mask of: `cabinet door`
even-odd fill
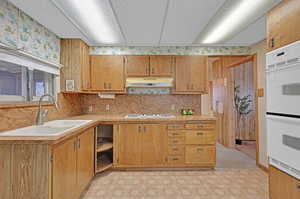
[[[175,64],[176,80],[175,91],[178,92],[185,92],[189,91],[190,87],[191,69],[191,63],[190,56],[176,56],[175,59]]]
[[[145,55],[131,55],[129,56],[125,56],[125,64],[128,78],[129,77],[142,77],[149,76],[149,65],[150,63],[149,58],[150,60],[149,56]]]
[[[78,136],[77,143],[77,179],[78,189],[81,193],[84,189],[89,183],[93,176],[94,172],[94,155],[95,151],[94,144],[94,130],[93,128],[86,131],[82,134]]]
[[[154,56],[150,56],[150,76],[155,76],[159,77],[160,76],[164,77],[168,76],[172,76],[173,74],[174,57],[173,56],[163,55],[156,55]]]
[[[190,85],[189,89],[193,92],[203,92],[201,93],[207,92],[207,90],[208,84],[207,86],[208,80],[208,63],[207,56],[191,56],[190,59],[190,64],[191,70],[190,68],[191,74]]]
[[[87,90],[91,88],[91,78],[90,61],[89,50],[89,46],[82,42],[81,45],[80,60],[81,58],[81,72],[82,90]]]
[[[92,90],[103,91],[123,91],[124,89],[124,71],[123,56],[107,55],[95,55],[91,56],[91,78]]]
[[[146,124],[148,125],[143,125],[142,142],[142,162],[143,166],[160,165],[162,165],[165,161],[166,143],[167,130],[166,125],[156,124]]]
[[[121,124],[119,125],[118,138],[118,157],[117,164],[122,165],[141,165],[141,155],[142,155],[141,151],[142,139],[141,141],[142,131],[142,125],[138,124]]]
[[[268,46],[268,50],[270,51],[286,45],[294,42],[300,40],[300,28],[298,23],[300,16],[300,0],[290,0],[288,1],[283,1],[280,3],[269,12],[267,18],[267,30]]]
[[[299,199],[300,197],[300,181],[299,181],[285,173],[272,166],[270,166],[269,183],[270,195],[270,199],[280,199],[284,198],[295,199]]]
[[[78,194],[77,187],[77,179],[76,156],[76,138],[74,138],[56,146],[53,150],[52,181],[52,198],[57,199],[73,199],[77,198]]]

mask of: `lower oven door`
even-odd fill
[[[284,171],[300,180],[300,119],[276,116],[267,115],[268,148],[269,162],[272,165]]]

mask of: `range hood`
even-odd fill
[[[126,81],[126,88],[169,88],[173,87],[173,78],[161,78],[151,77],[147,77],[145,78],[127,78]]]

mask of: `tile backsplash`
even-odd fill
[[[135,95],[116,95],[115,99],[102,99],[95,95],[82,95],[83,112],[87,113],[110,114],[119,114],[140,113],[144,113],[148,114],[155,113],[168,113],[178,115],[180,114],[180,110],[184,108],[189,108],[193,109],[196,115],[201,114],[201,95],[146,95]],[[92,110],[89,109],[92,108]]]

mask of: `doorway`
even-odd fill
[[[231,152],[239,152],[234,154],[239,154],[255,164],[258,159],[257,125],[256,112],[256,94],[255,96],[256,86],[255,74],[256,68],[256,56],[214,56],[209,58],[210,80],[210,95],[212,111],[217,120],[217,141],[221,147],[219,148],[226,150],[230,160]]]

